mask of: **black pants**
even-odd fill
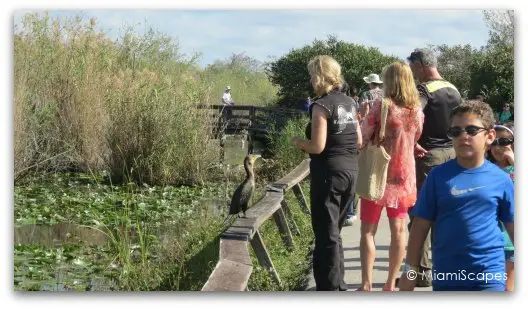
[[[342,241],[340,233],[346,219],[348,207],[354,198],[355,186],[357,175],[357,171],[345,170],[332,171],[322,166],[311,164],[310,170],[311,174],[311,188],[310,193],[312,226],[315,236],[315,248],[313,254],[313,268],[316,285],[316,289],[321,291],[346,290],[344,279],[344,255]]]

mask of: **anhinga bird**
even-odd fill
[[[243,213],[243,217],[246,217],[246,211],[255,187],[255,182],[253,169],[253,165],[256,159],[260,157],[260,155],[254,155],[252,154],[245,157],[244,162],[244,166],[246,173],[246,177],[244,181],[240,184],[233,194],[231,202],[229,211],[229,215],[224,222],[224,223],[228,221],[234,215],[240,215],[240,211],[244,212]]]

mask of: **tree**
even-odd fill
[[[487,102],[497,110],[501,108],[504,101],[506,100],[510,102],[514,102],[514,18],[513,11],[509,11],[491,10],[492,11],[484,11],[484,18],[489,28],[490,37],[485,47],[473,57],[470,67],[471,75],[470,96],[474,97],[478,94],[483,94]]]
[[[330,55],[341,65],[343,78],[350,84],[351,88],[366,88],[366,85],[362,78],[371,73],[375,73],[380,74],[383,67],[398,59],[393,56],[385,56],[376,48],[353,44],[338,40],[335,36],[330,36],[325,40],[316,40],[311,44],[298,49],[292,49],[289,53],[275,61],[268,63],[266,71],[270,80],[279,87],[278,93],[279,97],[278,104],[282,106],[292,107],[296,107],[297,101],[305,99],[309,95],[314,96],[307,67],[308,62],[314,57],[318,55]]]
[[[207,69],[211,70],[220,69],[226,69],[234,71],[239,70],[251,72],[263,72],[264,68],[264,64],[260,61],[256,59],[252,58],[248,56],[244,53],[233,53],[228,59],[224,60],[217,60],[212,64],[207,66]]]
[[[514,41],[514,10],[483,10],[484,19],[490,30],[491,41],[493,42],[496,40],[503,40],[507,43],[513,45]]]
[[[276,99],[276,89],[269,80],[264,70],[264,66],[262,62],[243,53],[234,53],[226,59],[216,61],[205,68],[202,73],[203,81],[207,83],[211,90],[213,97],[210,99],[212,103],[218,104],[226,86],[231,86],[233,90],[233,98],[236,103],[240,105],[256,105],[265,106],[273,103]]]
[[[470,92],[471,79],[470,68],[474,55],[479,52],[473,49],[469,44],[450,46],[444,44],[444,45],[435,46],[431,48],[438,54],[438,69],[443,78],[444,78],[456,86],[463,97],[467,98]]]

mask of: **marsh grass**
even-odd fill
[[[218,156],[219,145],[211,142],[211,130],[215,120],[208,111],[195,108],[199,104],[218,104],[224,88],[227,83],[237,90],[233,95],[240,104],[269,104],[275,97],[275,90],[263,72],[251,70],[242,66],[217,65],[202,69],[196,64],[197,56],[188,57],[181,54],[178,40],[150,28],[139,35],[130,27],[123,29],[121,37],[114,41],[97,29],[95,19],[86,20],[80,17],[51,19],[47,14],[27,14],[14,34],[14,137],[15,179],[19,180],[26,175],[68,170],[81,171],[95,171],[108,170],[115,182],[135,181],[139,183],[162,184],[203,184],[207,179],[207,171]]]
[[[268,135],[269,141],[270,139],[269,146],[270,157],[258,172],[261,177],[269,181],[275,181],[279,177],[288,173],[305,159],[309,158],[308,154],[293,146],[291,142],[292,137],[296,136],[304,139],[305,128],[309,120],[307,117],[302,116],[300,117],[294,117],[286,121],[285,125],[282,127],[271,125]]]

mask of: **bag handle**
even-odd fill
[[[378,145],[379,147],[384,140],[385,136],[385,134],[386,122],[388,113],[389,103],[387,99],[383,98],[381,104],[381,120],[380,124],[381,124],[380,130],[379,132]]]

